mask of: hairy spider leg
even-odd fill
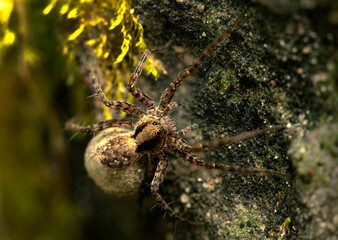
[[[198,166],[204,167],[208,169],[220,169],[226,171],[243,174],[262,174],[275,175],[283,177],[290,177],[286,174],[284,174],[277,171],[254,168],[241,168],[243,167],[229,165],[211,162],[207,162],[198,157],[191,152],[193,151],[201,151],[206,148],[213,147],[217,147],[227,145],[268,132],[276,130],[282,128],[282,126],[276,126],[269,128],[258,130],[253,131],[240,134],[231,138],[219,139],[220,140],[206,142],[202,144],[198,144],[193,147],[184,142],[184,140],[178,137],[188,133],[192,131],[197,128],[197,125],[193,125],[186,128],[176,132],[176,136],[171,138],[171,147],[174,153],[176,153],[179,157],[188,162]],[[178,219],[178,220],[187,222],[190,224],[195,225],[194,223],[187,220],[177,215],[164,200],[158,192],[159,186],[163,181],[167,168],[168,164],[168,160],[166,158],[162,158],[157,166],[157,168],[153,179],[151,183],[151,192],[153,197],[171,217]]]
[[[145,64],[149,55],[159,51],[161,51],[165,49],[171,44],[172,40],[168,41],[165,46],[150,50],[145,51],[142,56],[132,75],[130,77],[128,84],[128,90],[140,103],[148,108],[147,114],[151,114],[155,109],[155,103],[151,97],[141,90],[135,87],[134,85],[138,78],[141,74]]]
[[[66,125],[66,129],[78,132],[84,134],[92,134],[108,128],[115,127],[124,127],[131,128],[132,126],[132,120],[130,119],[109,119],[111,120],[106,120],[86,127],[78,125],[72,122],[67,122]]]
[[[193,124],[193,125],[187,127],[177,132],[176,132],[175,136],[178,137],[185,135],[197,129],[198,127],[198,125],[197,124]]]
[[[90,77],[91,81],[94,92],[94,95],[98,96],[102,103],[108,107],[114,109],[125,112],[129,114],[135,115],[139,116],[143,114],[143,111],[138,107],[134,105],[124,102],[109,100],[106,97],[96,77],[92,72],[90,75]]]
[[[178,138],[173,138],[174,147],[174,151],[184,160],[196,165],[211,169],[220,169],[233,172],[240,173],[256,173],[271,174],[286,177],[289,175],[281,173],[277,171],[269,170],[265,170],[253,168],[243,168],[236,166],[227,165],[210,162],[206,162],[193,154],[192,152],[196,152],[204,150],[206,148],[214,147],[218,147],[232,144],[246,139],[251,138],[264,133],[277,130],[278,129],[283,128],[283,126],[274,126],[272,127],[258,130],[247,132],[231,137],[209,141],[191,146],[185,143],[182,139]]]
[[[164,110],[159,116],[167,116],[169,112],[173,109],[178,107],[180,105],[176,102],[173,102],[169,104],[168,105]]]
[[[250,138],[269,132],[277,130],[283,128],[283,126],[271,126],[273,127],[268,128],[251,131],[242,133],[232,137],[227,137],[225,138],[208,141],[196,144],[193,146],[189,146],[189,151],[192,152],[198,152],[203,150],[207,148],[214,148],[222,146],[231,145],[231,144],[239,142],[246,139]]]
[[[159,112],[163,111],[167,106],[171,100],[175,93],[182,83],[183,80],[191,74],[194,70],[200,66],[203,62],[210,54],[213,49],[219,44],[226,39],[227,36],[235,29],[239,22],[242,18],[243,18],[244,14],[244,12],[237,17],[235,21],[230,28],[221,35],[212,43],[207,47],[205,48],[199,57],[194,60],[192,64],[182,71],[176,79],[165,89],[160,98],[160,101],[159,106],[157,110]]]
[[[149,109],[148,112],[154,110],[155,103],[150,96],[149,96],[141,90],[135,87],[134,85],[136,81],[141,74],[147,59],[148,55],[150,55],[152,51],[148,50],[142,55],[142,56],[137,66],[132,74],[128,83],[128,89],[129,91],[136,99],[138,101]]]
[[[190,224],[195,225],[194,223],[187,220],[183,218],[178,216],[171,207],[167,204],[159,193],[158,194],[159,189],[159,185],[163,182],[165,174],[167,170],[168,164],[168,160],[166,157],[162,157],[156,168],[155,174],[151,183],[150,186],[151,193],[156,202],[172,217],[181,221],[187,222]]]
[[[187,152],[176,149],[175,151],[178,155],[181,158],[186,161],[198,166],[204,167],[208,169],[220,169],[226,171],[243,174],[243,173],[250,174],[255,174],[257,173],[262,174],[277,175],[283,177],[290,177],[286,174],[284,174],[277,171],[271,170],[266,170],[254,168],[244,168],[237,166],[228,165],[217,163],[211,162],[207,162],[194,155],[193,153],[189,152]]]
[[[181,100],[179,103],[175,102],[173,102],[169,103],[163,111],[164,112],[158,111],[157,110],[156,116],[162,117],[167,116],[172,109],[179,107],[185,107],[184,102]]]

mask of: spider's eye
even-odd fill
[[[156,125],[157,125],[157,122],[154,122],[151,124]]]
[[[157,134],[160,134],[161,132],[161,130],[159,130],[158,129]]]

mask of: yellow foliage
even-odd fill
[[[105,52],[103,57],[106,59],[107,59],[110,53],[108,52],[109,51]]]
[[[9,46],[13,44],[15,40],[15,34],[9,30],[7,29],[6,28],[4,36],[0,43],[0,47],[1,45],[5,46]]]
[[[12,0],[0,0],[0,22],[1,24],[5,24],[7,25],[9,18],[13,8],[14,1]]]
[[[68,12],[69,6],[67,3],[65,4],[61,7],[61,8],[59,12],[62,16],[63,15]]]
[[[109,29],[110,30],[111,30],[118,26],[122,21],[124,17],[124,14],[126,10],[126,2],[124,1],[122,1],[119,9],[118,10],[117,15],[115,20],[111,20],[111,25]]]
[[[49,6],[48,4],[44,10],[43,9],[43,14],[47,15],[47,14],[51,13],[50,12],[54,7],[57,2],[57,0],[51,0],[51,3],[50,1]]]
[[[91,46],[95,44],[100,40],[98,39],[91,39],[87,41],[86,40],[86,44],[89,46]]]
[[[97,54],[97,57],[100,58],[103,52],[103,43],[101,42],[97,48],[95,50]]]
[[[79,9],[75,8],[73,9],[68,13],[67,18],[69,19],[76,18],[78,15],[78,10]]]
[[[13,31],[9,30],[8,25],[9,19],[11,15],[13,9],[14,1],[12,0],[0,0],[0,24],[2,31],[0,35],[0,57],[2,57],[2,52],[3,54],[4,49],[14,44],[16,37],[15,33]]]
[[[68,38],[68,40],[69,40],[71,41],[76,39],[83,31],[85,27],[85,25],[83,22],[78,29],[71,34]]]
[[[78,26],[68,37],[64,42],[63,51],[71,60],[78,54],[86,54],[92,56],[96,56],[98,61],[95,60],[95,66],[90,66],[98,71],[104,72],[105,80],[105,90],[108,98],[112,97],[110,93],[115,93],[114,99],[123,101],[131,95],[127,92],[125,87],[131,73],[128,64],[135,63],[140,53],[144,52],[147,48],[143,38],[143,28],[131,7],[131,0],[99,0],[95,1],[91,0],[51,0],[48,6],[44,9],[43,13],[47,14],[54,8],[59,8],[58,13],[63,17],[64,21],[71,19],[78,22]],[[145,72],[157,79],[159,72],[166,73],[163,65],[152,57],[151,56],[145,65]],[[86,45],[85,51],[78,52],[79,47]],[[109,114],[107,111],[103,113],[107,118]],[[129,49],[135,49],[139,51],[133,52]],[[126,58],[132,61],[125,62]]]
[[[126,35],[123,41],[121,48],[122,52],[121,53],[117,58],[114,63],[115,64],[116,64],[122,61],[124,57],[127,53],[129,51],[129,47],[131,39],[131,35],[130,34],[126,34]]]

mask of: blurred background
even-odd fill
[[[56,21],[52,17],[41,14],[43,10],[49,3],[44,1],[6,1],[0,1],[0,80],[1,111],[0,116],[1,126],[0,149],[1,154],[0,167],[0,239],[76,239],[79,234],[82,219],[84,215],[83,210],[76,203],[71,193],[71,184],[69,174],[69,156],[67,148],[67,141],[63,129],[64,121],[70,116],[69,111],[71,105],[77,105],[72,98],[70,93],[71,89],[66,86],[67,72],[65,62],[60,45],[60,38],[56,31]]]
[[[80,22],[94,20],[86,14],[90,11],[94,16],[104,16],[96,11],[106,11],[110,19],[122,12],[127,19],[124,25],[125,32],[121,31],[122,27],[117,22],[115,39],[117,43],[111,55],[105,53],[103,57],[101,39],[89,44],[99,59],[119,58],[120,63],[124,57],[129,58],[125,64],[133,64],[132,50],[126,57],[127,46],[131,45],[142,50],[146,48],[141,35],[142,29],[137,33],[137,21],[130,11],[132,1],[97,1],[93,8],[90,4],[94,1],[44,1],[32,0],[28,1],[0,0],[0,94],[1,98],[0,127],[0,239],[136,239],[137,226],[131,226],[137,219],[137,213],[133,213],[133,207],[137,209],[137,198],[133,197],[120,200],[118,205],[114,202],[116,198],[103,194],[87,176],[83,164],[84,151],[91,136],[77,136],[71,147],[69,143],[73,133],[66,133],[64,126],[66,121],[78,114],[82,123],[91,123],[95,121],[93,111],[93,98],[87,98],[91,93],[81,77],[81,71],[77,65],[79,58],[76,37],[93,34],[88,24],[82,33]],[[123,99],[122,87],[118,87],[121,82],[115,81],[119,99]],[[152,76],[158,74],[150,64],[147,69]],[[104,67],[111,70],[117,67],[116,60],[114,65]],[[147,236],[147,228],[142,227],[144,233],[142,239]],[[123,38],[129,39],[133,44],[124,43]],[[99,205],[106,205],[110,209],[100,209]],[[133,35],[128,36],[127,30],[133,30]],[[131,215],[124,215],[125,211],[132,211]],[[111,71],[107,70],[103,75],[110,75]],[[112,211],[118,217],[111,218]],[[130,216],[135,217],[133,221],[128,220]],[[129,74],[129,68],[122,73]],[[156,236],[153,230],[152,234],[155,240]],[[99,26],[95,31],[100,33]]]

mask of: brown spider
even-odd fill
[[[134,72],[131,76],[128,85],[128,90],[134,96],[138,102],[147,107],[146,113],[140,108],[134,105],[123,102],[107,100],[94,74],[90,75],[95,94],[109,108],[116,109],[139,117],[138,122],[133,126],[131,119],[114,119],[103,121],[87,127],[83,127],[72,123],[67,124],[67,128],[81,133],[91,134],[108,128],[119,127],[135,127],[132,132],[103,136],[104,142],[99,145],[95,145],[97,149],[88,154],[97,155],[101,165],[103,164],[106,169],[126,169],[139,160],[145,155],[149,155],[153,159],[159,159],[154,176],[150,184],[151,193],[156,202],[172,217],[184,221],[190,222],[177,215],[173,210],[164,200],[158,192],[159,186],[163,181],[168,165],[167,153],[173,153],[177,155],[182,159],[193,164],[210,169],[219,169],[239,173],[251,173],[272,174],[284,177],[288,175],[275,171],[252,168],[251,169],[211,162],[206,162],[193,153],[212,147],[217,147],[231,144],[268,132],[281,128],[278,126],[242,133],[236,136],[211,141],[198,144],[191,146],[180,138],[198,127],[193,125],[176,132],[175,121],[167,115],[171,110],[179,105],[175,102],[169,103],[184,79],[190,75],[195,69],[199,67],[217,45],[222,42],[237,25],[242,18],[244,14],[242,13],[227,31],[220,36],[202,52],[200,56],[194,60],[192,64],[181,72],[178,76],[164,91],[161,96],[159,105],[155,108],[155,102],[146,94],[139,89],[135,88],[134,84],[140,75],[148,55],[155,51],[148,50],[144,53],[139,63]]]

